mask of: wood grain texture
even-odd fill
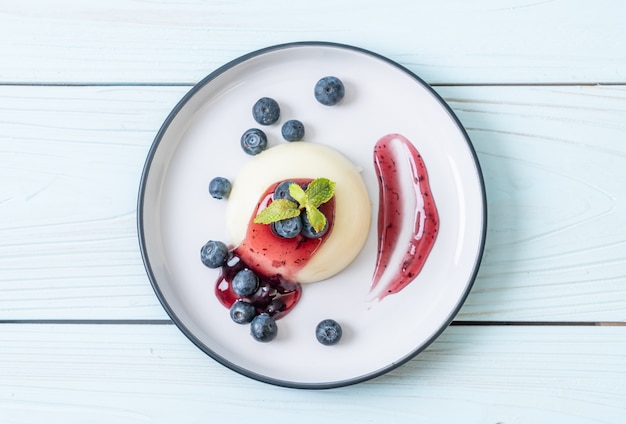
[[[489,222],[485,257],[476,284],[457,319],[499,321],[626,321],[626,278],[624,262],[626,199],[626,144],[626,86],[545,87],[456,87],[436,88],[455,110],[476,146],[486,180]],[[141,171],[149,147],[164,118],[189,87],[4,87],[0,87],[0,298],[0,319],[161,319],[165,317],[144,272],[136,237],[136,199]]]
[[[321,0],[314,3],[303,2],[238,0],[225,2],[193,0],[183,2],[127,0],[111,0],[104,2],[26,0],[18,2],[5,2],[0,11],[0,26],[4,35],[0,41],[0,83],[192,83],[228,61],[256,49],[280,43],[307,40],[331,41],[356,45],[385,55],[407,66],[431,83],[461,84],[474,83],[626,83],[626,40],[623,35],[626,19],[621,0],[585,1],[484,0],[472,2],[388,1],[343,1]]]
[[[160,125],[186,90],[179,88],[123,88],[107,87],[93,88],[71,87],[3,87],[1,101],[0,172],[1,184],[0,195],[1,271],[3,284],[0,311],[6,317],[16,313],[21,317],[138,317],[164,318],[164,314],[148,282],[142,263],[136,233],[136,202],[142,168],[149,148]]]
[[[3,325],[0,330],[0,413],[5,423],[66,422],[115,423],[161,422],[227,422],[236,417],[237,422],[362,423],[387,423],[391,416],[406,422],[453,423],[619,423],[626,417],[626,406],[623,401],[626,394],[626,327],[542,327],[451,327],[422,354],[386,376],[355,386],[324,391],[306,391],[274,387],[245,378],[221,366],[203,354],[184,338],[174,326]]]
[[[304,2],[236,0],[110,0],[103,2],[25,0],[1,4],[0,15],[0,420],[3,424],[66,423],[216,422],[387,423],[391,421],[439,423],[626,423],[626,94],[626,15],[623,1],[502,0],[448,1],[353,0]],[[324,391],[294,391],[258,383],[222,367],[199,351],[168,319],[151,288],[142,264],[136,233],[136,197],[145,156],[163,120],[192,84],[227,62],[256,49],[304,39],[354,44],[389,57],[426,79],[449,102],[472,138],[483,168],[488,200],[489,225],[485,256],[476,283],[456,322],[419,356],[385,376],[353,387]],[[510,320],[534,325],[503,325]],[[587,325],[601,320],[614,326]]]
[[[489,227],[485,257],[478,282],[462,312],[464,318],[481,318],[485,309],[492,318],[504,310],[519,320],[551,320],[568,319],[593,320],[599,316],[621,321],[626,319],[623,302],[626,297],[626,226],[624,218],[626,214],[626,146],[623,142],[626,131],[626,90],[622,87],[537,87],[515,88],[491,87],[472,88],[454,87],[438,89],[460,118],[477,148],[485,175],[488,201]],[[520,302],[530,307],[518,309]]]

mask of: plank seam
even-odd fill
[[[59,325],[174,325],[174,321],[167,319],[1,319],[0,325],[20,324],[35,325],[48,325],[52,324]],[[626,326],[626,322],[616,321],[506,321],[484,320],[455,320],[449,325],[454,326]]]
[[[0,82],[0,87],[105,87],[193,87],[197,83],[191,82]],[[520,82],[498,83],[436,83],[427,83],[433,87],[561,87],[600,86],[621,86],[626,85],[626,81],[622,82]]]

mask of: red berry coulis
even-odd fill
[[[231,250],[229,260],[222,270],[215,287],[216,296],[223,306],[230,308],[235,301],[242,299],[248,301],[256,307],[258,313],[267,313],[277,319],[282,317],[294,307],[300,298],[302,291],[301,286],[296,280],[297,274],[309,261],[322,244],[326,241],[332,231],[335,209],[335,201],[334,197],[318,208],[325,215],[329,222],[329,229],[322,237],[314,239],[299,235],[292,239],[280,238],[272,232],[270,225],[253,223],[254,217],[272,202],[274,190],[281,180],[267,188],[261,197],[250,219],[245,237],[240,245]],[[252,270],[260,279],[259,289],[251,296],[243,297],[235,293],[231,286],[232,280],[237,272],[245,268]],[[301,186],[307,186],[313,179],[289,179]]]

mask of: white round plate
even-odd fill
[[[194,86],[169,115],[154,141],[143,172],[138,201],[138,229],[142,253],[149,278],[162,305],[181,331],[204,352],[224,365],[251,378],[281,386],[301,388],[331,388],[357,383],[380,375],[403,364],[424,349],[449,325],[471,289],[483,252],[486,224],[486,205],[483,181],[476,154],[467,135],[449,107],[427,84],[405,68],[377,54],[354,47],[330,43],[302,42],[275,46],[253,52],[223,66]],[[271,146],[282,142],[280,124],[289,119],[299,119],[306,125],[306,141],[330,145],[352,160],[361,169],[372,203],[372,222],[368,239],[361,253],[347,269],[325,281],[304,285],[301,300],[292,311],[278,321],[278,337],[270,343],[258,343],[249,335],[249,326],[232,323],[227,309],[219,304],[213,290],[220,271],[207,268],[200,262],[199,249],[210,239],[229,241],[225,226],[226,200],[214,200],[208,193],[208,182],[217,175],[236,181],[237,172],[251,157],[242,152],[239,142],[242,132],[257,125],[252,118],[252,105],[262,96],[275,98],[281,106],[281,121],[265,129]],[[439,234],[422,271],[406,288],[373,305],[366,302],[375,263],[377,244],[378,187],[373,162],[373,146],[381,137],[396,132],[411,140],[424,159],[440,219]],[[346,95],[341,104],[327,108],[316,101],[312,89],[319,78],[329,75],[337,76],[345,83]],[[316,324],[327,317],[340,321],[345,334],[340,342],[331,347],[320,344],[313,335]]]

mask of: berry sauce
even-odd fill
[[[261,197],[248,224],[246,235],[241,244],[230,251],[230,258],[223,267],[215,287],[216,296],[223,306],[230,308],[235,301],[242,299],[252,303],[256,308],[258,313],[266,313],[278,320],[293,308],[301,297],[302,287],[296,280],[298,272],[304,267],[331,233],[334,219],[335,205],[334,197],[318,208],[328,219],[328,230],[323,236],[314,239],[305,237],[300,234],[294,238],[288,239],[275,235],[268,224],[258,224],[253,222],[256,215],[273,201],[273,192],[280,181],[267,188]],[[232,280],[237,272],[245,268],[252,270],[259,278],[259,289],[253,295],[244,297],[235,293],[231,286]],[[289,179],[304,187],[310,183],[313,179]]]
[[[378,244],[378,255],[370,292],[370,297],[380,300],[390,294],[397,293],[409,284],[421,271],[434,244],[439,228],[439,219],[437,209],[430,188],[427,170],[420,154],[409,140],[398,134],[389,134],[378,141],[374,149],[374,163],[379,183]]]

